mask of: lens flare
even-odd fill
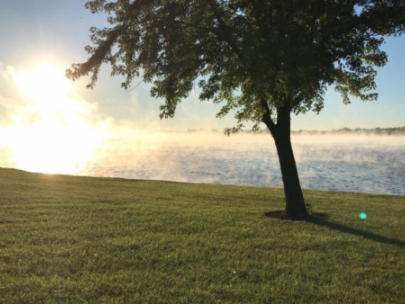
[[[367,217],[368,216],[364,213],[361,213],[360,216],[361,219],[366,219]]]

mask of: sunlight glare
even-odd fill
[[[31,99],[40,104],[47,102],[49,102],[56,97],[66,96],[70,89],[71,83],[64,75],[63,71],[56,67],[51,65],[44,64],[39,66],[28,72],[12,72],[14,82],[21,92]]]
[[[92,115],[95,110],[95,106],[85,101],[67,96],[71,87],[71,83],[65,76],[63,70],[51,65],[41,65],[31,71],[23,72],[10,71],[13,80],[20,93],[31,102],[24,107],[16,109],[13,116],[14,125],[0,129],[0,145],[10,148],[14,156],[15,168],[36,172],[49,173],[76,174],[85,163],[90,158],[95,147],[100,144],[105,136],[105,126],[92,127]]]

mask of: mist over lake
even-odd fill
[[[176,181],[183,182],[224,184],[256,186],[283,187],[276,149],[271,136],[266,134],[244,134],[227,137],[220,133],[187,133],[171,134],[159,133],[126,138],[106,140],[101,147],[96,150],[93,157],[77,174],[83,175]],[[309,136],[293,136],[292,141],[302,187],[306,189],[329,190],[398,195],[405,196],[405,136],[337,136],[323,135]]]
[[[77,168],[76,175],[162,180],[183,182],[240,185],[266,187],[283,187],[277,154],[273,140],[269,134],[239,134],[228,137],[220,133],[166,133],[152,132],[117,138],[105,139],[101,145],[95,148],[89,160]],[[349,135],[345,136],[323,135],[297,135],[292,137],[293,146],[302,187],[306,189],[327,190],[397,195],[405,196],[405,136],[367,136]],[[12,152],[5,149],[0,149],[0,167],[15,167]]]

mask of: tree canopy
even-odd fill
[[[276,119],[277,111],[287,104],[289,109],[297,114],[312,110],[319,112],[323,107],[323,96],[327,86],[334,85],[346,104],[350,103],[350,94],[364,101],[377,99],[374,67],[381,67],[387,63],[387,54],[380,49],[386,35],[399,35],[405,31],[405,0],[378,1],[308,0],[135,0],[118,0],[114,2],[95,0],[86,3],[86,7],[94,13],[105,12],[109,14],[108,21],[112,27],[101,29],[91,28],[91,39],[95,46],[87,46],[85,50],[92,55],[86,63],[73,65],[66,75],[74,80],[83,75],[92,74],[90,88],[95,85],[101,64],[105,62],[112,64],[112,75],[123,75],[127,79],[121,86],[129,88],[134,77],[142,75],[145,82],[152,83],[151,96],[165,98],[165,104],[161,106],[161,118],[173,117],[177,104],[191,92],[196,80],[201,89],[200,100],[211,100],[215,103],[226,102],[216,116],[221,118],[232,110],[236,110],[237,125],[232,131],[239,131],[245,121],[253,121],[255,130],[262,121],[270,128]]]

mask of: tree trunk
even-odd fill
[[[275,139],[281,170],[284,187],[285,196],[286,200],[286,207],[285,212],[293,219],[300,219],[308,216],[300,184],[294,156],[291,143],[290,137],[286,138],[281,138]]]
[[[286,201],[286,206],[285,213],[293,219],[302,219],[308,216],[305,203],[300,184],[295,160],[291,143],[290,131],[291,131],[290,113],[291,109],[286,106],[278,110],[277,125],[273,125],[272,130],[270,128],[270,131],[275,141],[279,158]]]

